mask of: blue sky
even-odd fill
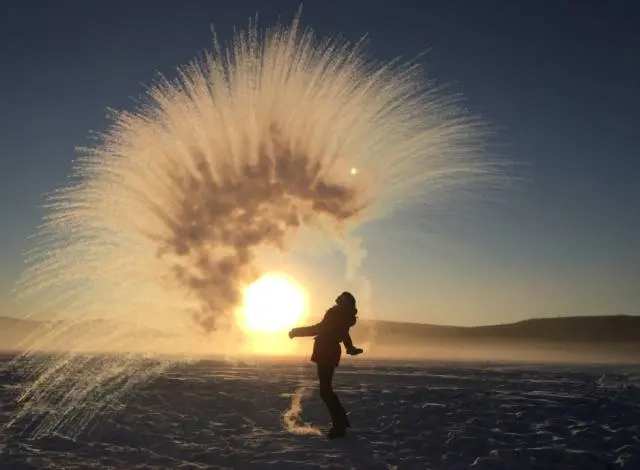
[[[640,33],[634,22],[640,12],[634,2],[556,1],[522,2],[498,1],[352,1],[305,1],[302,20],[320,35],[339,33],[353,41],[368,33],[371,53],[380,58],[413,57],[427,49],[423,61],[429,75],[464,95],[469,108],[485,117],[497,130],[492,143],[504,159],[515,162],[512,174],[524,179],[517,189],[504,192],[492,203],[469,201],[431,213],[400,216],[363,230],[369,253],[362,271],[372,283],[375,317],[465,325],[513,321],[532,316],[640,313],[640,186],[636,182],[640,169],[640,66],[637,61]],[[157,71],[168,74],[211,45],[211,24],[223,40],[228,40],[233,26],[243,27],[257,11],[262,25],[272,24],[279,15],[287,22],[299,6],[297,1],[163,1],[56,2],[22,0],[3,3],[0,19],[0,50],[2,102],[0,109],[0,313],[11,313],[10,288],[21,269],[21,252],[31,246],[27,239],[39,222],[44,193],[64,184],[77,148],[88,143],[89,132],[105,129],[107,107],[129,110]],[[326,281],[329,290],[340,288],[342,267],[338,259],[297,260]]]

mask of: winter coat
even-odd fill
[[[326,365],[335,367],[339,365],[341,356],[341,350],[340,343],[342,342],[348,350],[354,347],[349,332],[350,327],[356,323],[356,319],[357,309],[352,309],[334,305],[325,314],[321,322],[311,326],[292,329],[294,336],[314,336],[315,338],[311,361],[321,365]]]

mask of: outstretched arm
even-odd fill
[[[352,340],[348,331],[347,331],[342,341],[345,346],[346,352],[350,355],[357,355],[362,354],[363,350],[354,346]]]
[[[294,328],[289,331],[289,338],[315,336],[319,334],[325,326],[325,324],[327,321],[327,313],[320,322],[313,325],[309,326]]]
[[[313,325],[304,327],[293,328],[289,333],[290,338],[298,337],[302,337],[315,336],[320,333],[321,323]]]
[[[342,342],[343,342],[347,351],[352,350],[354,347],[352,340],[348,331],[347,332],[344,337]]]

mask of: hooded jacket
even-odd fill
[[[310,360],[320,365],[338,366],[341,358],[341,351],[340,342],[344,343],[347,351],[354,347],[348,330],[356,323],[357,308],[335,305],[327,310],[321,322],[311,326],[292,329],[293,334],[298,337],[305,336],[315,336],[313,352]]]

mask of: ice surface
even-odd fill
[[[319,436],[289,433],[282,419],[300,383],[313,378],[314,371],[310,364],[264,362],[243,365],[218,362],[185,363],[132,392],[126,402],[106,415],[75,442],[58,436],[32,441],[20,435],[26,430],[23,423],[2,431],[0,463],[1,469],[86,469],[325,468],[405,469],[410,468],[457,469],[640,469],[640,369],[631,367],[591,366],[539,366],[410,364],[360,361],[339,367],[334,385],[349,412],[353,428],[345,440],[329,441]],[[302,420],[326,430],[328,416],[314,389],[310,396],[302,399]],[[1,420],[4,425],[15,408],[15,398],[20,389],[21,377],[2,375]]]

